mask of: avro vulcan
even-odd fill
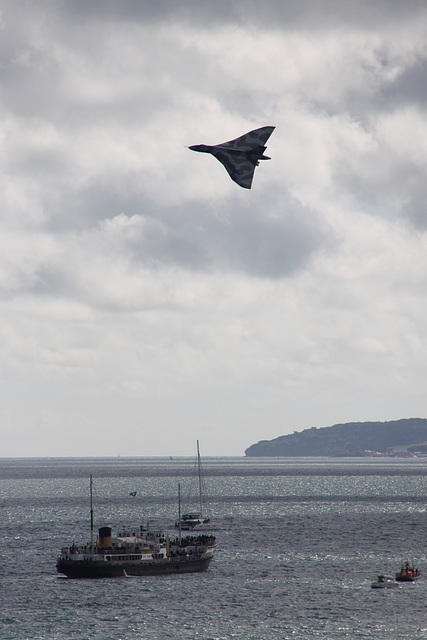
[[[212,146],[202,144],[190,146],[190,150],[206,153],[210,153],[222,163],[232,179],[240,186],[247,189],[251,188],[255,167],[259,165],[259,160],[266,160],[271,159],[263,154],[266,149],[265,144],[275,128],[274,126],[266,126],[261,128],[251,131],[236,139],[216,145]]]

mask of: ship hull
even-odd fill
[[[397,582],[413,582],[417,580],[419,576],[411,577],[403,577],[398,574],[397,574],[395,579],[396,579]]]
[[[59,559],[56,566],[58,572],[70,578],[105,578],[135,576],[147,576],[202,572],[207,570],[213,557],[211,556],[206,557],[186,559],[174,558],[168,558],[157,560],[138,562],[127,561],[113,562],[107,562],[104,560],[75,560]]]

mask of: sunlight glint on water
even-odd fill
[[[204,574],[90,581],[65,580],[55,572],[55,560],[62,546],[89,539],[88,478],[94,474],[95,526],[110,524],[115,531],[124,524],[137,525],[151,519],[164,526],[173,524],[177,514],[177,485],[180,481],[185,496],[193,481],[194,459],[119,459],[37,460],[0,460],[1,597],[0,638],[11,640],[45,639],[160,640],[266,639],[278,638],[336,640],[343,638],[426,639],[427,554],[427,460],[351,460],[207,459],[203,464],[218,548],[210,570]],[[388,592],[371,590],[370,583],[378,573],[393,575],[404,559],[413,559],[426,576],[414,584],[402,585]],[[135,499],[128,494],[137,490]]]

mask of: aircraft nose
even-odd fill
[[[212,149],[213,148],[203,144],[197,144],[199,145],[194,145],[187,147],[191,150],[195,151],[209,153]]]

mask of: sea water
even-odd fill
[[[90,540],[89,478],[92,474],[95,528],[108,524],[116,532],[124,526],[131,528],[150,521],[150,526],[171,526],[177,517],[177,488],[179,482],[184,502],[194,477],[193,459],[143,458],[102,459],[0,459],[0,639],[195,640],[237,640],[374,638],[380,640],[427,639],[427,459],[336,459],[208,458],[202,463],[209,500],[211,524],[217,539],[217,553],[207,573],[93,580],[71,580],[56,574],[55,561],[62,546]],[[419,581],[390,590],[371,590],[370,585],[378,574],[393,575],[405,560],[413,561],[423,573]]]

